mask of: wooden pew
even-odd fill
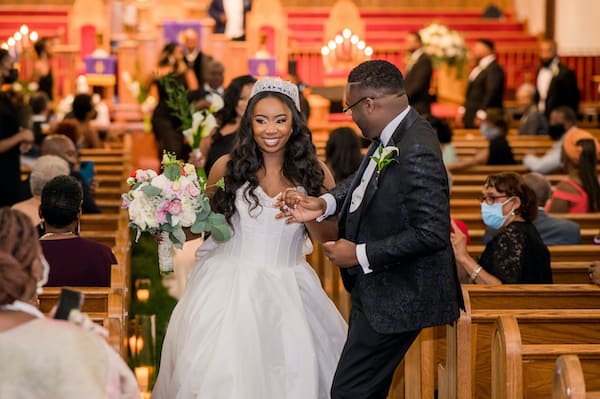
[[[578,223],[581,229],[588,229],[600,231],[600,212],[595,213],[577,214],[552,214],[551,216],[563,218]],[[485,229],[481,216],[479,200],[478,202],[478,208],[473,212],[452,212],[452,218],[463,221],[467,226],[469,230],[481,229]]]
[[[569,314],[583,313],[600,309],[600,287],[590,284],[533,285],[505,285],[497,286],[475,285],[463,285],[462,290],[465,303],[465,311],[461,313],[459,320],[454,325],[447,328],[447,351],[445,362],[438,369],[438,386],[440,390],[440,398],[486,398],[491,396],[491,349],[490,345],[494,323],[497,317],[505,315],[513,315],[519,319],[528,317],[534,311],[549,315],[555,312],[567,310]]]
[[[600,248],[595,245],[581,245],[559,246],[554,246],[548,247],[553,262],[567,262],[571,261],[590,262],[600,259]],[[485,247],[481,245],[470,245],[468,248],[469,253],[474,259],[478,259]]]
[[[592,244],[595,236],[599,234],[599,228],[586,229],[580,229],[582,244]],[[483,244],[483,238],[485,233],[485,229],[469,229],[469,234],[472,244]]]
[[[594,389],[600,389],[600,309],[589,312],[562,312],[547,315],[533,310],[531,316],[517,319],[514,315],[503,315],[497,318],[492,336],[492,399],[516,399],[549,397],[552,390],[552,373],[557,356],[578,354],[583,361],[582,366],[588,386]]]
[[[576,355],[560,355],[556,361],[554,371],[552,386],[552,399],[600,399],[600,391],[589,391],[586,389],[585,378],[579,357]]]

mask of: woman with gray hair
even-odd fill
[[[68,163],[63,159],[54,155],[45,155],[38,158],[32,167],[29,181],[32,197],[26,200],[13,205],[12,209],[20,211],[28,216],[40,234],[42,234],[41,223],[41,219],[39,213],[39,209],[41,202],[41,195],[43,188],[47,182],[60,175],[69,175],[70,171]]]

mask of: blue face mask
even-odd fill
[[[482,218],[485,225],[493,229],[500,229],[508,216],[508,214],[504,217],[502,209],[505,204],[512,200],[512,197],[501,203],[495,203],[491,205],[484,202],[481,203],[481,208]]]
[[[493,126],[490,126],[486,124],[482,124],[480,127],[480,131],[484,137],[485,137],[489,140],[493,139],[499,136],[500,132],[498,128]]]

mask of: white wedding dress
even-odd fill
[[[210,238],[198,249],[199,263],[191,273],[184,293],[172,314],[164,344],[159,375],[153,393],[153,399],[328,399],[332,379],[347,333],[346,323],[325,293],[315,272],[305,260],[305,232],[303,224],[287,224],[274,216],[280,211],[274,205],[274,201],[259,186],[255,191],[261,206],[251,211],[242,194],[243,187],[238,190],[236,202],[237,212],[233,219],[234,234],[228,242],[217,244]]]

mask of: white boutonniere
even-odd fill
[[[559,71],[559,67],[558,65],[554,63],[551,68],[553,78],[554,77],[556,77],[558,75]]]
[[[398,161],[394,158],[394,154],[399,154],[399,149],[394,146],[388,146],[384,147],[381,143],[376,150],[376,155],[372,155],[370,158],[376,162],[377,168],[377,172],[381,172],[387,165],[393,162],[397,162]]]

